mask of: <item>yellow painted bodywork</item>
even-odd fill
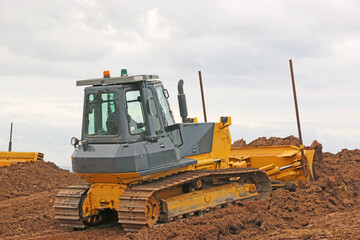
[[[312,169],[313,165],[314,150],[304,150],[304,153],[308,162],[310,173],[308,177],[304,177],[301,162],[301,151],[300,147],[287,145],[283,146],[277,146],[255,147],[232,148],[230,152],[230,165],[242,164],[248,167],[259,168],[267,173],[273,183],[273,186],[282,186],[292,182],[296,184],[299,180],[308,181],[313,179]],[[283,167],[287,168],[283,170],[279,170]]]
[[[43,154],[38,152],[0,152],[0,167],[3,166],[10,166],[10,165],[19,163],[24,162],[35,161],[39,160],[43,160]]]
[[[214,133],[212,147],[212,151],[209,153],[202,154],[189,157],[189,158],[198,160],[198,164],[193,168],[196,170],[200,170],[205,169],[209,170],[214,169],[223,169],[230,168],[229,162],[229,158],[231,146],[231,135],[229,129],[230,124],[231,126],[231,117],[227,117],[227,122],[225,123],[219,122],[221,123],[215,123],[214,128]]]
[[[293,183],[297,185],[298,180],[309,181],[313,180],[313,171],[312,173],[313,164],[314,150],[303,150],[309,166],[309,176],[305,178],[301,164],[301,148],[292,145],[278,146],[251,147],[235,148],[231,148],[231,137],[228,125],[231,125],[231,118],[229,117],[227,123],[215,123],[212,152],[188,157],[193,159],[197,159],[198,163],[195,167],[195,169],[208,169],[235,168],[259,168],[267,173],[274,186],[283,186],[289,183]],[[279,170],[287,165],[288,169]]]
[[[107,209],[116,209],[119,204],[119,198],[127,188],[127,185],[119,184],[96,183],[91,185],[91,186],[87,193],[87,196],[83,204],[82,208],[84,216],[88,216],[95,215],[99,214],[99,211]]]
[[[209,189],[206,189],[192,192],[162,199],[162,203],[166,204],[165,209],[167,209],[167,216],[170,218],[185,214],[218,206],[219,205],[224,204],[235,201],[250,198],[256,198],[259,193],[253,192],[254,193],[249,192],[254,185],[242,186],[235,182],[229,184],[213,187]]]

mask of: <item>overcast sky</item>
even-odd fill
[[[101,77],[103,70],[110,70],[111,76],[119,76],[123,67],[133,74],[158,74],[170,94],[170,102],[178,123],[180,119],[177,103],[177,81],[184,78],[190,118],[197,116],[203,122],[200,92],[198,81],[198,70],[202,71],[208,116],[208,121],[219,121],[220,116],[232,116],[231,132],[233,141],[243,138],[248,142],[260,137],[297,135],[297,131],[288,60],[293,59],[304,142],[307,146],[315,139],[322,143],[325,151],[337,152],[344,148],[352,149],[360,147],[360,1],[241,1],[134,1],[56,0],[30,1],[0,0],[0,151],[6,151],[8,146],[10,122],[14,122],[13,151],[39,151],[45,153],[45,159],[62,166],[72,165],[70,157],[73,151],[70,141],[71,136],[80,137],[83,99],[83,88],[75,86],[76,80]]]

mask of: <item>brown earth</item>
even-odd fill
[[[285,145],[293,145],[298,146],[300,142],[298,138],[291,135],[292,136],[284,137],[286,138],[271,137],[267,139],[266,137],[260,137],[257,139],[253,141],[248,144],[246,144],[246,141],[242,139],[236,141],[231,145],[234,147],[251,147],[266,146]]]
[[[52,206],[56,192],[55,188],[81,181],[74,174],[56,167],[53,163],[47,162],[30,163],[0,168],[1,193],[0,204],[0,239],[130,239],[360,239],[360,201],[359,197],[360,189],[360,150],[349,150],[345,149],[336,154],[324,153],[322,159],[318,158],[315,167],[319,179],[310,185],[305,183],[293,193],[282,189],[274,190],[271,198],[255,202],[245,202],[240,205],[232,205],[201,216],[157,226],[151,229],[144,229],[135,234],[131,233],[125,234],[119,225],[102,228],[79,231],[61,227],[55,220]],[[289,141],[297,141],[292,135],[282,141],[278,138],[262,139],[249,144],[259,144],[260,140],[264,144],[289,144]],[[312,147],[316,147],[319,153],[321,145],[314,143]]]
[[[69,171],[59,169],[54,163],[50,162],[39,161],[37,162],[22,163],[5,167],[0,167],[0,183],[1,181],[0,190],[0,201],[16,197],[27,196],[31,194],[40,192],[49,191],[74,182],[79,181],[79,178],[73,174],[69,174]]]

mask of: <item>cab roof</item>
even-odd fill
[[[76,82],[76,86],[88,86],[93,85],[91,86],[111,85],[122,84],[138,82],[150,80],[160,79],[158,75],[132,75],[130,76],[112,77],[96,78],[94,79],[80,80]]]

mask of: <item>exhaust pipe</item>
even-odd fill
[[[187,108],[186,99],[183,88],[184,81],[181,78],[178,83],[178,101],[180,113],[180,115],[182,118],[182,122],[185,123],[187,122],[187,118],[188,114]]]

